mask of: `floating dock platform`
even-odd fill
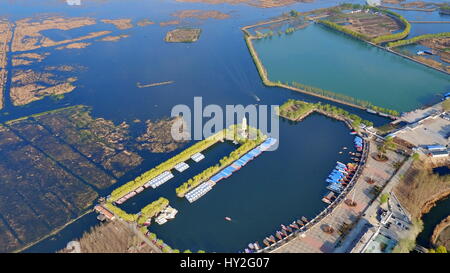
[[[207,181],[201,184],[189,192],[185,195],[186,199],[191,203],[197,200],[211,190],[214,185],[221,180],[227,178],[232,175],[232,173],[238,170],[244,166],[250,161],[261,154],[262,152],[266,151],[278,141],[274,138],[268,138],[261,144],[257,147],[251,150],[240,158],[229,165],[213,176]]]
[[[188,164],[184,162],[181,162],[177,164],[174,167],[177,171],[181,173],[182,172],[189,168],[189,165]]]
[[[198,152],[199,153],[196,153],[193,155],[191,157],[192,160],[198,163],[200,161],[204,159],[205,157],[202,153]]]

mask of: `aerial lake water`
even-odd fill
[[[171,194],[167,196],[172,206],[180,211],[175,219],[161,226],[155,224],[149,229],[171,246],[182,250],[189,249],[193,251],[200,250],[222,252],[233,252],[242,251],[248,243],[258,241],[262,246],[262,239],[280,229],[280,224],[288,224],[302,216],[311,219],[327,205],[320,200],[327,193],[325,180],[336,164],[337,160],[344,162],[351,162],[347,151],[353,151],[353,138],[345,124],[318,114],[314,114],[299,123],[281,121],[280,126],[281,133],[278,150],[271,152],[265,152],[228,178],[220,181],[208,194],[191,204],[185,199],[176,198],[173,188]],[[348,149],[339,155],[345,145]],[[233,221],[226,221],[224,217],[230,217]]]
[[[403,58],[320,25],[313,24],[306,28],[299,30],[289,35],[276,36],[266,39],[254,41],[255,48],[268,72],[269,80],[291,83],[293,81],[369,101],[375,105],[400,111],[408,111],[436,100],[438,94],[444,93],[450,86],[450,76]]]
[[[222,106],[229,104],[280,104],[290,98],[337,105],[374,122],[376,126],[386,123],[387,119],[308,95],[280,88],[269,88],[263,85],[247,48],[240,27],[273,17],[294,9],[303,11],[335,5],[337,1],[320,0],[271,9],[260,9],[245,5],[211,5],[199,3],[181,3],[174,1],[145,1],[137,0],[83,1],[82,6],[67,6],[63,1],[48,0],[39,2],[0,3],[0,8],[9,12],[9,20],[16,20],[49,12],[68,17],[84,16],[98,19],[113,18],[131,18],[133,22],[145,18],[155,21],[154,25],[119,31],[111,25],[100,24],[66,32],[75,36],[91,31],[109,30],[131,36],[117,42],[95,42],[85,49],[66,50],[42,49],[51,53],[44,62],[28,66],[34,70],[43,70],[45,66],[69,64],[86,67],[75,74],[78,78],[77,89],[58,100],[46,98],[23,107],[15,107],[9,104],[1,111],[0,122],[65,106],[81,104],[92,106],[92,115],[119,123],[125,121],[156,119],[168,116],[172,107],[178,104],[192,105],[194,96],[202,96],[205,105],[212,103]],[[168,198],[171,205],[180,211],[176,218],[162,226],[152,225],[150,229],[173,248],[197,250],[234,252],[243,250],[249,242],[259,241],[262,246],[262,240],[280,228],[280,224],[287,224],[302,216],[312,218],[326,206],[320,199],[327,193],[325,179],[337,161],[349,162],[348,153],[338,154],[344,145],[352,149],[353,139],[344,123],[316,114],[299,123],[280,121],[280,145],[277,151],[264,153],[227,179],[221,181],[211,192],[192,204],[175,196],[175,187],[234,149],[232,145],[222,144],[208,151],[206,159],[198,163],[188,162],[192,168],[155,190],[147,190],[123,205],[124,209],[134,212],[161,196]],[[342,35],[314,26],[290,35],[254,43],[273,81],[278,76],[308,84],[306,77],[316,86],[338,92],[334,87],[359,95],[364,94],[375,104],[388,107],[411,109],[432,99],[449,85],[449,77]],[[202,35],[195,44],[168,44],[163,41],[164,34],[177,26],[159,27],[158,22],[176,19],[170,14],[185,9],[218,10],[232,15],[231,19],[221,20],[191,21],[180,26],[202,27]],[[71,240],[78,238],[98,222],[91,212],[55,235],[30,248],[27,252],[53,252],[62,248]],[[187,147],[190,143],[175,151],[162,154],[143,153],[144,162],[110,188],[98,192],[100,196],[106,196],[114,189],[173,156]],[[148,83],[173,80],[173,84],[141,89],[136,87],[137,82]],[[64,33],[54,30],[45,33],[57,40],[62,39]],[[284,67],[276,68],[277,58],[286,63]],[[334,67],[317,62],[334,60]],[[303,35],[311,31],[309,39],[303,39]],[[224,221],[225,216],[231,217],[233,221]],[[288,40],[295,42],[286,47]],[[312,49],[307,43],[315,43]],[[319,45],[322,38],[326,44]],[[346,1],[358,3],[363,1]]]

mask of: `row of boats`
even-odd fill
[[[191,203],[197,200],[211,190],[215,183],[211,181],[206,181],[185,195],[185,198]]]
[[[363,139],[361,137],[357,136],[355,136],[354,143],[356,148],[358,152],[361,152],[363,149]]]
[[[321,199],[321,200],[329,205],[335,199],[336,195],[340,194],[348,184],[351,180],[356,170],[357,164],[353,163],[344,164],[344,163],[337,161],[334,169],[329,175],[326,180],[328,184],[327,189],[331,191]]]
[[[123,203],[129,199],[140,193],[145,189],[150,187],[155,188],[165,183],[174,177],[174,175],[169,171],[165,171],[149,181],[142,186],[133,191],[130,192],[125,195],[116,201],[114,202],[119,205]]]
[[[308,223],[308,219],[307,218],[303,216],[300,220],[293,221],[292,223],[286,226],[282,224],[280,225],[281,229],[277,231],[276,231],[275,235],[271,235],[262,240],[265,247],[269,247],[273,245],[287,237],[291,234],[296,232],[296,231],[301,229]],[[245,253],[252,253],[261,250],[261,248],[258,242],[253,242],[255,243],[249,243],[247,248],[243,249]]]
[[[328,184],[327,189],[331,191],[321,200],[330,205],[351,181],[356,172],[359,163],[349,163],[345,164],[337,160],[335,167],[326,180]],[[281,230],[276,231],[275,235],[268,236],[263,240],[264,246],[269,247],[281,241],[296,231],[303,231],[307,228],[308,219],[302,216],[301,220],[297,220],[286,226],[281,224]],[[359,158],[362,156],[363,140],[360,136],[356,136],[354,141],[357,149],[362,148],[357,152],[349,152],[349,154]],[[254,243],[250,243],[245,250],[246,253],[258,252],[261,248],[257,241]],[[317,219],[312,219],[313,224]]]
[[[275,144],[277,140],[274,138],[268,138],[261,144],[244,155],[222,170],[218,173],[213,176],[207,181],[202,183],[186,194],[185,198],[191,203],[197,200],[211,190],[214,185],[221,180],[229,177],[233,173],[241,168],[247,164],[247,163],[255,158]]]
[[[165,171],[150,180],[140,187],[135,190],[130,192],[118,199],[115,203],[119,205],[122,204],[129,199],[148,188],[156,188],[160,186],[168,181],[174,177],[174,176],[170,170],[169,171]],[[179,172],[182,172],[189,168],[188,164],[184,162],[180,162],[173,167]],[[196,162],[202,161],[205,157],[202,153],[198,152],[191,156],[191,159]]]

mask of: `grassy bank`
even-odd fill
[[[118,217],[128,222],[136,222],[141,225],[148,219],[153,217],[156,215],[169,205],[169,201],[164,197],[160,197],[159,199],[153,202],[142,208],[140,212],[136,214],[131,214],[126,212],[120,208],[114,205],[110,202],[103,204],[106,208],[112,212]]]
[[[360,117],[345,110],[341,108],[327,104],[315,103],[308,103],[303,101],[295,100],[290,99],[279,107],[279,115],[285,118],[295,121],[300,120],[304,118],[313,112],[319,112],[327,115],[332,117],[348,121],[354,129],[358,129],[362,123],[366,126],[373,126],[372,122],[364,120]]]
[[[422,35],[414,37],[410,39],[393,42],[388,43],[387,47],[391,48],[401,46],[412,44],[425,40],[431,39],[434,38],[446,38],[450,37],[450,32],[442,32],[444,33],[428,34]]]

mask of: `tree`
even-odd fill
[[[384,142],[379,146],[378,153],[378,157],[383,159],[387,159],[386,154],[387,149],[393,149],[397,146],[396,145],[393,140],[393,137],[389,136],[387,137],[386,137]]]
[[[442,246],[439,246],[435,249],[431,249],[430,248],[429,253],[448,253],[447,249],[445,248],[447,247],[440,245]]]
[[[298,12],[294,10],[291,10],[290,12],[290,16],[295,17],[297,17],[298,16]]]
[[[390,194],[386,193],[380,196],[380,203],[382,204],[386,203],[389,199],[389,195]]]

